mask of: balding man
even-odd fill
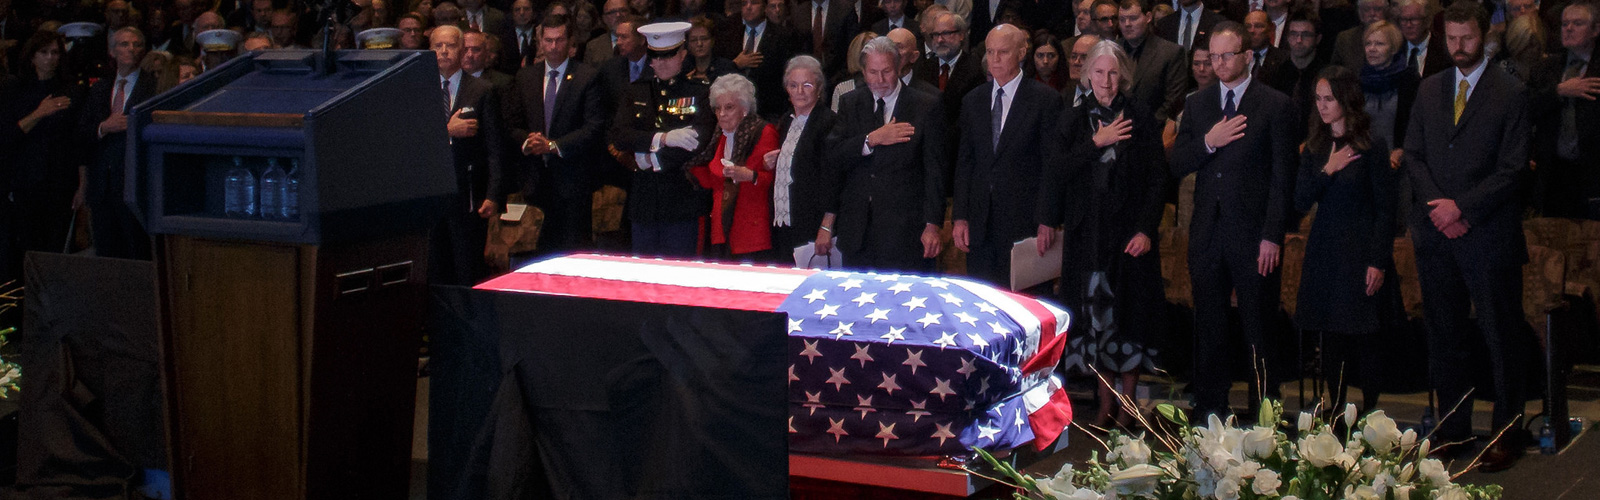
[[[1082,84],[1083,69],[1088,56],[1093,46],[1102,40],[1099,36],[1092,34],[1085,34],[1074,39],[1068,48],[1069,53],[1067,58],[1069,73],[1069,79],[1072,83],[1071,89],[1063,89],[1063,95],[1068,106],[1076,107],[1082,103],[1085,97],[1092,92]]]
[[[842,179],[836,227],[822,229],[836,234],[846,268],[915,272],[932,271],[932,260],[941,250],[939,229],[944,219],[944,178],[945,165],[943,108],[937,96],[904,85],[900,79],[900,50],[885,36],[868,41],[861,54],[865,86],[846,94],[840,106],[839,121],[828,137],[829,162],[837,168]]]
[[[902,84],[935,95],[939,95],[939,89],[926,81],[914,77],[914,69],[921,58],[921,53],[918,49],[919,41],[911,31],[905,28],[897,28],[889,32],[887,36],[895,45],[901,56],[900,76]]]
[[[1028,37],[1024,31],[1007,23],[996,27],[986,36],[984,61],[989,80],[963,97],[952,209],[954,245],[967,253],[967,274],[1000,286],[1007,287],[1010,270],[1010,250],[1013,242],[1035,234],[1034,218],[1042,166],[1055,164],[1054,140],[1063,100],[1055,90],[1036,79],[1022,77],[1022,64],[1029,59]]]
[[[448,116],[447,126],[456,172],[457,192],[443,219],[433,232],[429,264],[430,283],[469,286],[486,276],[488,271],[484,255],[487,232],[487,219],[498,214],[503,203],[500,116],[495,95],[489,82],[473,77],[461,69],[464,47],[463,32],[454,25],[436,27],[430,37],[430,47],[435,53],[439,69],[442,101]],[[422,109],[439,110],[438,105],[419,104]]]

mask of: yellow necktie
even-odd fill
[[[1454,102],[1454,123],[1458,124],[1466,105],[1469,87],[1469,82],[1463,79],[1458,84],[1458,90]]]

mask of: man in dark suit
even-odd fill
[[[806,48],[805,52],[809,53],[820,60],[828,74],[837,74],[844,65],[850,39],[859,31],[861,26],[848,0],[807,0],[792,4],[789,20],[798,38]],[[779,96],[769,96],[768,99],[775,99]]]
[[[1326,59],[1317,53],[1321,39],[1318,24],[1299,12],[1290,16],[1283,38],[1283,45],[1289,54],[1289,62],[1283,65],[1279,75],[1291,91],[1287,92],[1295,103],[1302,117],[1314,112],[1315,83],[1319,74],[1327,64]]]
[[[1147,108],[1154,111],[1156,119],[1160,122],[1176,117],[1189,86],[1188,65],[1182,49],[1177,44],[1155,36],[1149,36],[1151,15],[1147,7],[1148,0],[1120,0],[1118,20],[1122,38],[1121,44],[1134,63],[1134,73],[1128,95],[1145,104]]]
[[[502,96],[507,92],[511,85],[513,80],[512,76],[494,69],[494,63],[493,59],[496,52],[496,41],[491,41],[490,35],[480,32],[469,31],[463,34],[463,51],[461,67],[463,71],[472,76],[489,82],[497,95]]]
[[[1592,3],[1576,3],[1562,9],[1561,49],[1534,69],[1530,83],[1532,92],[1530,116],[1536,117],[1533,149],[1543,187],[1541,205],[1546,216],[1597,218],[1588,207],[1591,199],[1600,198],[1600,174],[1594,166],[1600,165],[1600,101],[1600,61],[1596,61],[1596,39],[1600,32],[1600,8]]]
[[[1284,68],[1289,63],[1289,53],[1285,50],[1270,44],[1275,28],[1265,11],[1254,11],[1246,15],[1244,24],[1247,34],[1246,46],[1252,58],[1252,78],[1286,94],[1293,92],[1292,83]]]
[[[1398,50],[1407,55],[1407,64],[1423,78],[1451,67],[1451,57],[1442,37],[1438,38],[1431,38],[1432,19],[1426,12],[1427,5],[1426,0],[1399,0],[1395,7],[1395,21],[1405,41],[1404,45]]]
[[[901,84],[934,95],[939,95],[940,91],[937,87],[921,78],[917,78],[916,70],[921,59],[921,53],[918,48],[919,43],[915,36],[908,28],[897,28],[888,32],[886,36],[896,45],[901,57]]]
[[[614,109],[620,104],[630,84],[640,81],[648,81],[651,77],[651,66],[647,60],[646,41],[637,30],[647,22],[641,17],[629,16],[616,24],[613,33],[617,40],[615,47],[616,55],[604,61],[599,67],[602,80],[611,98],[608,102],[609,109]]]
[[[533,61],[537,56],[539,45],[535,11],[531,0],[516,0],[511,4],[510,20],[506,29],[497,34],[502,42],[495,68],[506,74],[515,75],[524,64]]]
[[[255,31],[267,31],[270,26],[270,18],[273,7],[273,0],[253,0],[248,4],[251,8],[247,10],[241,9],[235,11],[227,17],[227,27],[247,33]]]
[[[714,43],[715,56],[731,59],[743,75],[750,79],[757,89],[758,114],[765,117],[776,117],[786,109],[786,96],[782,82],[785,64],[803,44],[793,29],[767,21],[763,1],[753,0],[746,3],[741,10],[741,22],[724,23],[719,25],[717,39]]]
[[[458,0],[462,13],[462,19],[465,23],[468,31],[478,31],[488,33],[498,33],[506,30],[509,26],[505,13],[499,9],[485,5],[485,0]]]
[[[1364,47],[1364,32],[1367,27],[1381,20],[1388,20],[1390,13],[1388,0],[1358,0],[1357,9],[1360,24],[1338,33],[1331,61],[1334,64],[1346,66],[1358,74],[1365,62]]]
[[[938,97],[900,84],[900,50],[885,36],[870,40],[863,49],[863,76],[868,86],[848,92],[841,101],[839,121],[828,138],[829,162],[841,171],[840,211],[834,231],[846,268],[909,271],[931,271],[931,261],[941,250],[939,229],[944,219],[944,117]]]
[[[94,244],[97,256],[146,260],[150,259],[150,240],[123,200],[126,147],[127,114],[137,104],[155,95],[159,76],[152,73],[140,71],[139,65],[146,52],[144,35],[136,28],[129,27],[118,30],[109,37],[109,51],[116,68],[115,77],[99,79],[90,90],[79,126],[78,135],[94,149],[88,156],[89,165],[82,167],[87,180],[86,201],[90,208]]]
[[[1027,34],[1014,26],[1003,24],[991,30],[985,41],[985,67],[991,79],[965,96],[959,130],[959,151],[956,161],[952,214],[954,245],[967,253],[968,275],[1004,287],[1009,283],[1011,247],[1013,243],[1036,233],[1033,219],[1042,167],[1057,161],[1051,154],[1062,104],[1060,94],[1038,80],[1021,76],[1021,66],[1029,51]]]
[[[1233,368],[1223,364],[1230,357],[1219,347],[1227,344],[1229,296],[1236,293],[1240,321],[1256,377],[1268,380],[1267,395],[1277,397],[1276,384],[1290,368],[1264,365],[1263,359],[1276,350],[1269,326],[1278,309],[1280,289],[1278,267],[1285,228],[1289,224],[1296,164],[1296,139],[1291,135],[1298,118],[1290,98],[1249,76],[1250,52],[1244,47],[1245,28],[1227,20],[1217,25],[1209,38],[1210,54],[1218,82],[1189,96],[1171,155],[1175,177],[1197,173],[1188,260],[1193,290],[1195,322],[1195,410],[1198,417],[1227,412],[1227,395]],[[1251,402],[1260,401],[1261,389],[1252,384]]]
[[[931,24],[928,39],[934,51],[923,59],[915,70],[917,77],[937,86],[944,114],[944,125],[946,130],[953,130],[959,118],[963,99],[968,92],[985,82],[986,78],[980,54],[974,54],[967,50],[966,37],[968,32],[965,20],[959,15],[947,11],[937,13]],[[954,158],[959,144],[952,140],[943,145],[946,158]],[[953,179],[953,171],[946,170],[943,177],[949,182]],[[950,186],[944,187],[947,194]]]
[[[1201,0],[1180,0],[1179,9],[1155,23],[1155,35],[1175,43],[1187,51],[1192,50],[1193,42],[1206,40],[1216,24],[1223,20],[1222,16],[1206,8]]]
[[[455,165],[458,191],[455,200],[447,209],[446,215],[432,233],[429,269],[430,283],[469,286],[486,276],[488,271],[484,254],[487,236],[487,218],[497,216],[504,201],[502,186],[502,133],[497,99],[489,82],[468,75],[461,68],[463,38],[461,30],[453,26],[440,26],[430,35],[430,46],[436,55],[440,72],[440,82],[448,116],[447,126]]]
[[[870,26],[870,31],[882,36],[897,28],[905,28],[912,31],[917,36],[914,16],[908,15],[907,8],[908,0],[883,0],[880,4],[884,17]],[[919,46],[926,41],[919,38],[918,42]],[[848,35],[853,38],[854,34]]]
[[[1497,430],[1518,422],[1524,405],[1526,360],[1534,341],[1523,320],[1521,266],[1528,261],[1522,226],[1517,183],[1527,165],[1529,129],[1522,84],[1486,60],[1481,43],[1489,25],[1487,13],[1475,3],[1459,2],[1444,11],[1444,33],[1455,67],[1421,81],[1404,145],[1404,160],[1414,196],[1409,225],[1414,244],[1429,340],[1430,376],[1444,410],[1467,398],[1453,414],[1441,421],[1435,435],[1441,443],[1470,438],[1473,401],[1468,396],[1475,369],[1469,345],[1480,342],[1487,346],[1495,400],[1491,427]],[[1486,472],[1503,469],[1515,461],[1526,441],[1515,429],[1483,454],[1481,465]],[[1469,338],[1473,312],[1481,339]]]
[[[603,5],[602,19],[607,29],[607,33],[595,37],[588,41],[583,52],[585,62],[592,66],[600,67],[616,54],[615,46],[618,41],[617,32],[617,26],[625,20],[633,16],[626,0],[607,0]],[[639,17],[640,23],[632,25],[633,31],[642,26],[643,18]],[[643,57],[643,51],[641,47],[639,57]]]
[[[592,235],[592,193],[596,186],[593,168],[598,159],[605,157],[604,134],[609,120],[605,89],[600,85],[598,73],[591,67],[566,57],[572,44],[571,27],[565,15],[551,15],[541,22],[540,50],[549,55],[541,64],[525,67],[518,73],[514,87],[506,98],[507,131],[525,159],[526,182],[523,188],[525,197],[544,212],[545,220],[540,236],[539,249],[546,252],[579,249],[589,246]]]

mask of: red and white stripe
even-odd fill
[[[538,262],[480,284],[476,289],[526,293],[534,293],[625,301],[774,312],[815,270],[698,262],[589,254],[576,254]]]
[[[1022,388],[1023,402],[1029,414],[1030,425],[1035,435],[1034,445],[1041,450],[1052,444],[1072,420],[1072,409],[1061,378],[1055,371],[1063,353],[1070,319],[1067,312],[1045,302],[978,283],[954,278],[943,279],[963,288],[1003,311],[1023,329],[1024,353]]]

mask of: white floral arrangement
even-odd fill
[[[1031,477],[980,449],[975,451],[991,466],[1010,480],[994,478],[1015,488],[1015,499],[1081,500],[1153,499],[1164,500],[1214,499],[1221,500],[1481,500],[1500,499],[1503,490],[1497,485],[1461,485],[1442,462],[1429,456],[1431,441],[1414,430],[1401,431],[1394,420],[1379,409],[1358,420],[1354,405],[1347,405],[1340,417],[1344,424],[1342,433],[1333,423],[1312,417],[1314,412],[1301,412],[1294,424],[1282,420],[1282,404],[1264,399],[1256,426],[1240,427],[1231,416],[1225,421],[1212,415],[1204,426],[1190,426],[1185,412],[1169,404],[1157,405],[1157,412],[1178,430],[1170,432],[1158,429],[1149,435],[1132,436],[1115,430],[1106,432],[1104,460],[1095,452],[1085,464],[1067,464],[1051,477]],[[1290,438],[1291,424],[1298,438]],[[1152,449],[1152,441],[1163,450]]]
[[[21,373],[21,368],[19,364],[0,356],[0,399],[8,399],[20,393]],[[0,314],[19,307],[21,298],[21,287],[12,287],[11,282],[0,286]],[[14,326],[0,326],[0,355],[14,351],[5,347],[9,344],[9,336],[18,329]]]

